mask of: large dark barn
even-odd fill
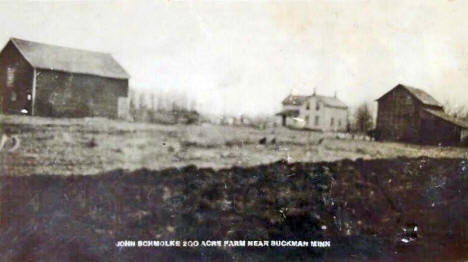
[[[40,116],[65,117],[75,117],[96,116],[112,118],[123,117],[128,109],[128,85],[129,75],[114,59],[110,54],[56,46],[11,38],[0,53],[0,107],[2,112],[6,114],[20,114]]]
[[[445,113],[442,105],[426,92],[420,89],[399,84],[388,92],[378,99],[377,132],[377,139],[382,140],[399,141],[412,143],[425,144],[455,146],[464,143],[468,136],[468,124]]]

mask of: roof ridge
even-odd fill
[[[8,42],[12,44],[24,58],[33,68],[59,71],[78,74],[91,75],[108,78],[121,79],[129,79],[130,75],[114,57],[111,53],[56,45],[27,40],[11,37]]]
[[[425,90],[411,86],[399,83],[391,89],[377,99],[377,101],[378,101],[385,97],[392,92],[397,88],[402,88],[406,90],[408,92],[416,99],[420,102],[425,105],[441,107],[443,106],[433,97],[427,92]]]
[[[112,54],[108,52],[98,51],[96,50],[82,49],[75,47],[71,47],[59,45],[57,45],[46,43],[28,40],[18,38],[14,37],[11,37],[10,40],[14,42],[17,41],[21,41],[30,43],[38,45],[47,46],[56,48],[60,48],[77,51],[83,52],[87,52],[99,54],[108,55],[112,56]]]

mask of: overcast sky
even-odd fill
[[[350,106],[355,106],[364,101],[373,101],[398,83],[403,83],[424,89],[441,102],[449,101],[453,105],[468,105],[468,1],[456,0],[361,1],[339,0],[300,2],[248,2],[226,1],[222,2],[134,1],[60,1],[0,1],[0,43],[5,44],[10,37],[15,37],[59,45],[112,53],[131,75],[130,84],[133,88],[185,94],[196,100],[201,111],[215,113],[273,113],[278,110],[282,99],[292,91],[298,94],[311,94],[316,87],[318,94],[333,95],[336,90],[339,97]]]

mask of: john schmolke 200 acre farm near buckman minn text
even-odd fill
[[[0,262],[46,261],[50,262],[225,261],[468,261],[468,58],[466,48],[468,41],[468,2],[460,0],[390,0],[240,1],[123,1],[4,1],[0,1],[0,228]]]

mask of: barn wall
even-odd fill
[[[36,90],[35,111],[36,115],[46,116],[71,117],[95,116],[113,118],[117,118],[118,110],[118,97],[128,97],[128,80],[120,80],[80,74],[76,74],[46,70],[38,70],[36,80]]]
[[[379,132],[379,138],[382,140],[393,140],[411,142],[419,142],[420,116],[419,117],[420,103],[408,92],[402,88],[396,88],[389,94],[378,101],[378,111],[377,128]]]
[[[31,114],[32,87],[33,75],[33,68],[23,57],[14,45],[10,41],[5,47],[0,54],[0,108],[1,112],[9,114],[21,114],[21,110],[23,109],[27,110],[27,114]],[[7,73],[8,75],[8,68],[13,68],[13,80],[10,87],[7,83],[8,81]],[[28,93],[30,96],[30,100],[28,100]]]

